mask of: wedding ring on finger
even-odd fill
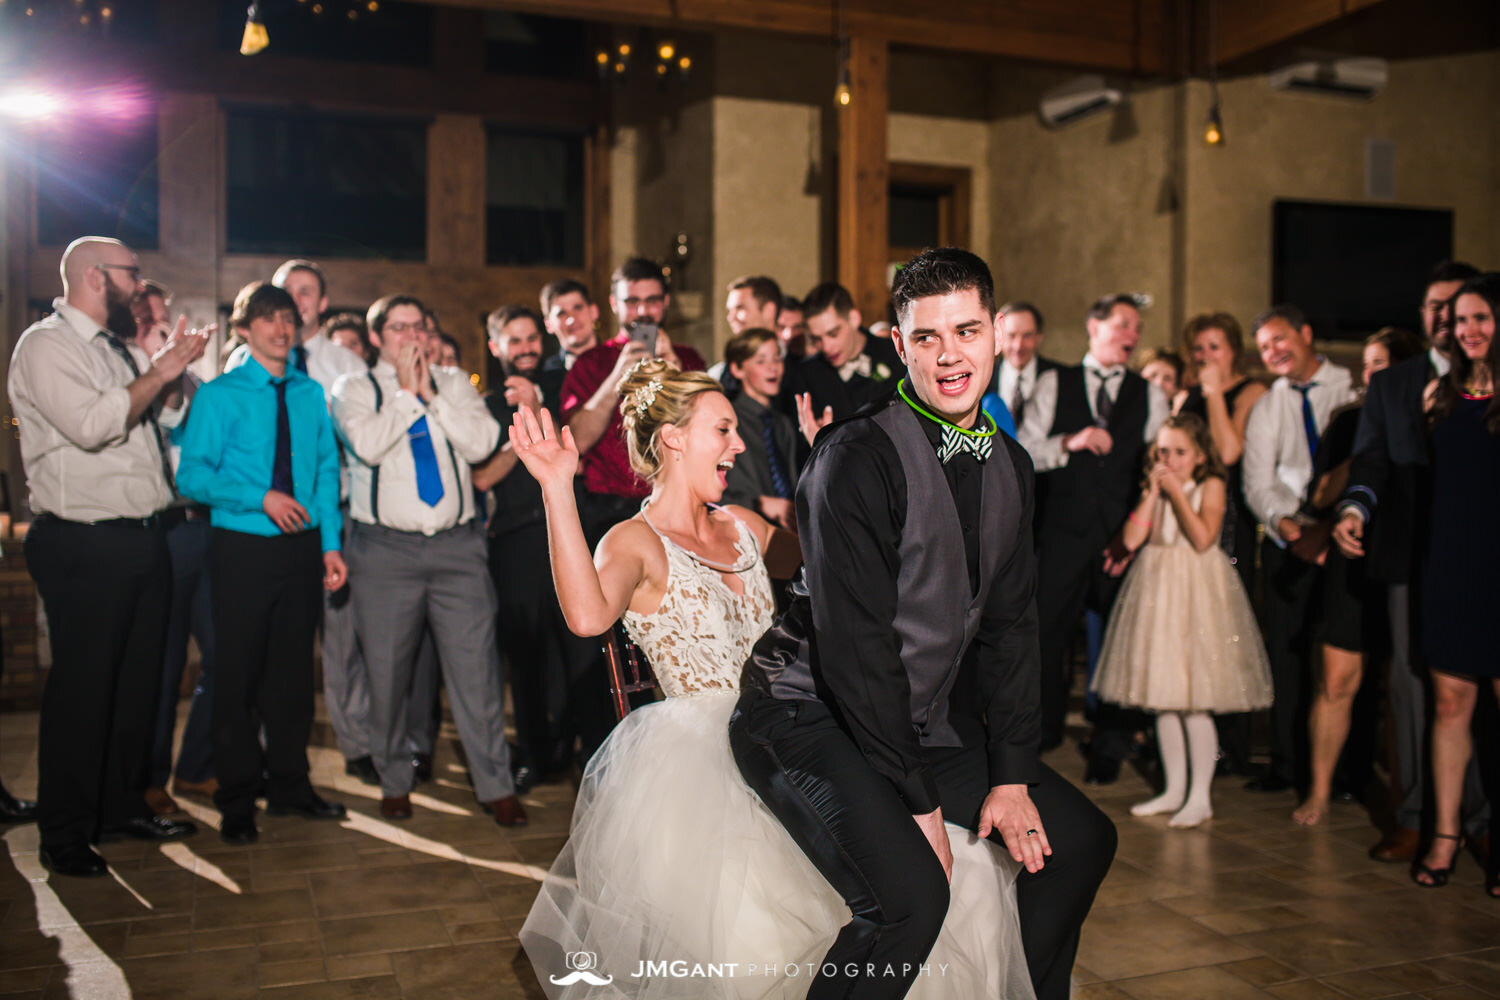
[[[1026,831],[1026,836],[1029,837],[1035,836],[1038,834],[1038,830],[1034,829],[1030,829]]]

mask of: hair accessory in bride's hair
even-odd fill
[[[632,405],[637,417],[644,416],[655,401],[658,393],[664,387],[661,377],[653,377],[646,385],[642,386],[635,391]]]

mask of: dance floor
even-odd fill
[[[571,786],[547,785],[525,797],[532,824],[515,832],[503,831],[478,810],[468,789],[450,724],[445,729],[433,783],[420,787],[414,819],[396,824],[378,818],[378,792],[346,776],[325,725],[319,725],[311,752],[316,786],[351,809],[343,824],[261,816],[261,841],[249,849],[224,846],[213,830],[218,815],[202,801],[179,800],[203,829],[195,838],[164,846],[118,843],[103,846],[114,877],[92,880],[49,879],[39,864],[34,826],[4,830],[8,858],[0,869],[0,1000],[23,997],[329,1000],[337,998],[540,998],[536,975],[515,941],[542,872],[566,838]],[[1404,866],[1375,864],[1364,853],[1376,835],[1359,805],[1336,806],[1330,824],[1308,830],[1291,825],[1291,795],[1254,796],[1230,778],[1215,784],[1216,819],[1197,831],[1168,831],[1165,819],[1133,820],[1127,806],[1147,794],[1145,780],[1128,769],[1117,784],[1093,794],[1120,827],[1120,853],[1084,931],[1073,995],[1080,1000],[1223,1000],[1419,997],[1447,1000],[1500,996],[1500,902],[1484,899],[1473,859],[1465,854],[1449,887],[1426,891],[1409,883]],[[0,774],[12,792],[29,795],[35,790],[35,713],[0,717]],[[1083,763],[1070,745],[1049,761],[1078,781]]]

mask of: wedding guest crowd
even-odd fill
[[[173,796],[211,796],[231,844],[256,840],[255,806],[320,820],[345,813],[308,782],[315,631],[321,630],[324,703],[347,773],[381,788],[380,814],[395,821],[412,815],[412,788],[429,777],[444,687],[477,799],[501,826],[528,821],[520,797],[535,783],[576,774],[615,724],[600,640],[568,631],[550,575],[542,494],[504,434],[522,411],[568,428],[582,458],[574,492],[589,545],[637,511],[650,489],[632,468],[622,432],[620,381],[640,360],[654,356],[685,372],[709,368],[699,353],[670,337],[672,288],[660,265],[636,256],[614,271],[604,297],[617,325],[601,336],[601,305],[586,284],[566,277],[546,284],[534,305],[502,302],[484,321],[502,379],[481,398],[461,364],[460,346],[425,303],[398,290],[361,309],[335,309],[318,263],[291,259],[235,296],[225,370],[207,381],[190,371],[212,334],[172,322],[170,290],[144,278],[128,246],[86,236],[63,254],[61,299],[19,339],[8,378],[36,520],[25,546],[54,635],[54,665],[42,708],[37,815],[45,865],[65,875],[103,874],[92,845],[119,835],[164,841],[194,834]],[[1428,277],[1418,336],[1389,328],[1364,343],[1362,379],[1324,354],[1296,304],[1274,304],[1245,327],[1223,310],[1195,314],[1180,331],[1148,331],[1148,297],[1114,292],[1077,311],[1089,348],[1076,365],[1041,354],[1048,328],[1038,306],[1017,297],[995,311],[997,358],[983,409],[1028,452],[1035,468],[1042,749],[1061,747],[1070,732],[1074,664],[1106,653],[1087,705],[1088,781],[1107,784],[1159,734],[1168,787],[1137,813],[1175,812],[1178,827],[1207,820],[1212,773],[1244,775],[1253,791],[1296,793],[1295,821],[1314,825],[1369,782],[1378,735],[1393,745],[1392,800],[1373,858],[1410,863],[1420,885],[1443,885],[1463,845],[1476,850],[1496,891],[1488,840],[1496,728],[1483,725],[1499,665],[1483,631],[1495,581],[1452,570],[1500,558],[1489,502],[1500,488],[1500,408],[1492,399],[1497,276],[1444,262]],[[906,371],[886,329],[868,327],[847,288],[825,281],[795,299],[770,275],[730,281],[723,308],[731,336],[711,371],[727,389],[745,448],[725,471],[725,499],[795,533],[798,476],[819,430],[896,391]],[[1145,638],[1141,595],[1193,590],[1192,579],[1213,580],[1216,619],[1247,643],[1231,669],[1191,637],[1191,615],[1168,616]],[[1237,694],[1187,699],[1159,694],[1165,665],[1140,662],[1147,649],[1172,651],[1175,684],[1238,684]],[[172,745],[191,635],[201,667],[176,753]],[[1251,713],[1268,703],[1269,755],[1257,768]],[[509,683],[515,743],[505,739],[505,684]],[[1269,695],[1261,697],[1256,656],[1269,663]]]

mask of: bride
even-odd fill
[[[651,662],[665,699],[632,712],[589,762],[574,808],[571,835],[548,874],[519,937],[551,998],[802,998],[837,931],[851,918],[843,902],[742,780],[731,756],[726,730],[750,647],[773,624],[774,604],[763,553],[787,535],[744,507],[719,507],[728,468],[743,449],[734,410],[716,380],[648,358],[621,380],[622,414],[631,464],[654,488],[638,515],[610,530],[591,557],[580,523],[572,486],[579,456],[570,431],[521,408],[509,433],[515,452],[540,485],[546,507],[552,572],[568,626],[579,635],[600,635],[620,619]],[[950,910],[939,939],[909,997],[1032,997],[1015,910],[1015,865],[1004,853],[958,826],[948,826],[954,857]]]

